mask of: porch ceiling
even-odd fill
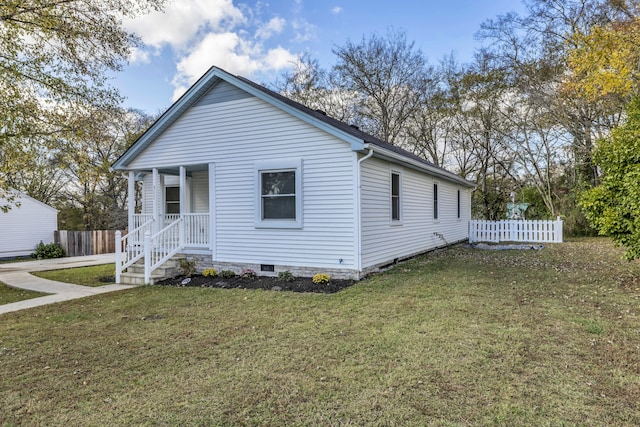
[[[187,165],[180,165],[160,167],[159,166],[158,170],[160,174],[168,175],[172,175],[179,176],[179,170],[180,166],[185,166],[187,176],[191,176],[193,172],[208,171],[208,164],[204,163],[203,164]],[[139,170],[134,171],[136,172],[147,173],[152,173],[152,169],[143,169]]]

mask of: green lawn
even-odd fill
[[[115,268],[115,264],[108,264],[79,268],[72,268],[44,271],[30,273],[36,276],[51,280],[93,287],[114,283]]]
[[[640,425],[640,316],[640,265],[620,260],[621,253],[603,238],[547,246],[543,251],[481,251],[459,247],[417,258],[334,295],[195,288],[143,287],[0,316],[0,415],[4,425],[278,425],[468,426],[485,425],[530,426]]]
[[[11,303],[34,298],[49,295],[45,293],[43,293],[13,288],[8,286],[0,281],[0,305]]]

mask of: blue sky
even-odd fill
[[[355,42],[375,32],[384,35],[389,27],[406,31],[408,40],[415,42],[433,65],[445,55],[455,52],[460,62],[470,62],[474,51],[481,43],[473,38],[483,21],[511,11],[522,12],[524,7],[519,0],[404,0],[389,1],[369,0],[279,0],[264,1],[212,0],[173,0],[168,3],[163,13],[154,13],[125,22],[125,28],[141,36],[144,46],[134,51],[124,71],[116,75],[112,82],[126,98],[125,105],[152,113],[162,112],[212,65],[263,83],[270,83],[289,67],[303,52],[319,60],[322,68],[330,68],[335,60],[332,50],[335,46],[343,46],[348,39]]]

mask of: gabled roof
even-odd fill
[[[428,161],[401,148],[379,139],[360,130],[356,127],[327,116],[324,112],[314,110],[243,77],[230,74],[220,68],[212,66],[200,79],[151,125],[147,131],[137,139],[121,157],[114,163],[113,168],[117,170],[127,170],[127,165],[183,114],[186,110],[196,103],[199,99],[221,80],[225,81],[278,108],[349,143],[353,151],[365,152],[369,149],[373,149],[374,156],[405,164],[410,167],[424,170],[468,187],[475,187],[474,184]]]
[[[34,204],[43,208],[48,209],[52,211],[59,212],[57,209],[36,199],[21,191],[11,188],[10,187],[7,191],[12,193],[16,199],[10,204],[20,203],[20,200],[29,200]],[[6,195],[0,194],[0,205],[7,199]]]

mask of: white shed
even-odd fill
[[[37,244],[41,242],[50,243],[54,241],[54,232],[57,228],[57,218],[58,210],[16,190],[11,190],[16,197],[14,203],[7,203],[6,198],[0,198],[0,205],[11,204],[11,209],[4,213],[0,211],[0,258],[4,258],[29,255],[34,251]]]

